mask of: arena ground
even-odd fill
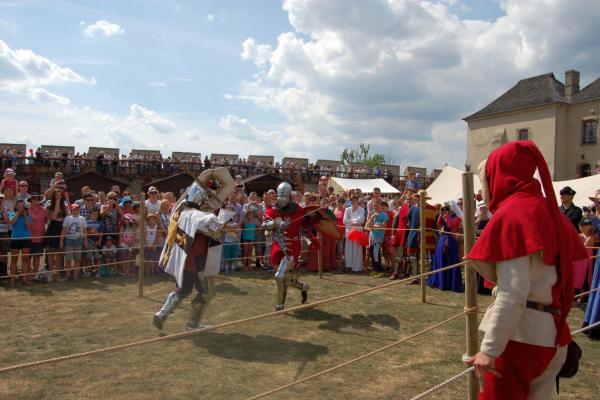
[[[313,308],[182,339],[150,344],[115,352],[5,373],[0,378],[0,399],[244,399],[317,372],[376,349],[463,311],[463,294],[428,290],[428,304],[421,304],[419,287],[404,284]],[[152,316],[174,284],[166,277],[147,278],[144,298],[138,298],[137,282],[131,278],[117,277],[91,281],[38,284],[28,287],[0,288],[0,330],[3,338],[0,350],[0,367],[86,351],[156,337],[157,333],[151,324]],[[462,317],[442,327],[389,350],[335,372],[272,395],[267,399],[407,399],[463,370],[460,360],[465,348],[464,321]],[[269,273],[250,272],[218,277],[217,292],[205,322],[214,324],[271,312],[274,304],[274,284]],[[561,381],[561,399],[597,399],[600,392],[600,345],[579,334],[577,339],[584,351],[580,372],[575,378]],[[364,275],[329,274],[322,280],[312,274],[304,277],[311,286],[311,300],[318,300],[389,282],[386,278],[376,279]],[[460,379],[429,398],[444,399],[465,399],[465,379]],[[166,326],[168,334],[183,331],[189,306],[186,301],[171,317]],[[569,322],[574,329],[580,327],[583,311],[574,308]],[[299,304],[299,294],[293,291],[288,297],[288,307]],[[490,303],[490,297],[479,297],[481,311]]]

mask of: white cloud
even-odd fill
[[[236,99],[253,103],[260,108],[274,110],[287,120],[284,130],[288,136],[298,135],[303,139],[288,147],[288,151],[307,152],[307,144],[321,143],[332,149],[330,155],[336,157],[341,147],[371,142],[376,151],[386,152],[390,148],[397,149],[398,157],[408,162],[436,166],[446,161],[462,167],[465,157],[466,126],[460,119],[488,103],[520,79],[553,70],[561,80],[563,70],[574,68],[598,77],[597,60],[600,56],[600,47],[593,40],[600,11],[591,0],[574,7],[560,0],[504,1],[502,5],[507,14],[493,22],[478,20],[462,20],[450,10],[459,5],[456,1],[426,2],[391,0],[383,3],[366,0],[343,2],[332,0],[285,0],[283,6],[295,31],[280,34],[275,47],[247,38],[242,45],[241,58],[253,62],[258,68],[254,77],[241,83],[239,93],[225,95],[225,99]],[[539,9],[544,9],[544,18],[539,17]]]
[[[210,13],[206,16],[206,22],[209,22],[207,23],[213,22],[216,18],[216,16],[214,14]]]
[[[49,92],[43,88],[29,88],[27,91],[32,99],[38,102],[43,103],[47,102],[62,105],[69,105],[70,101],[68,98],[54,94]]]
[[[272,51],[272,47],[269,45],[256,45],[254,38],[247,38],[243,43],[243,51],[241,54],[241,58],[244,60],[252,60],[256,65],[261,66],[265,64],[269,59],[271,55]]]
[[[166,134],[173,133],[175,126],[172,122],[158,114],[157,112],[146,108],[135,103],[130,106],[130,113],[128,119],[132,122],[150,127],[160,134]]]
[[[68,105],[70,101],[65,97],[50,92],[44,87],[69,84],[95,84],[96,80],[84,78],[69,68],[62,67],[46,58],[26,49],[11,49],[8,44],[0,40],[0,91],[4,91],[19,95],[25,95],[37,102],[47,102],[64,105]]]
[[[96,38],[100,36],[108,37],[123,34],[126,32],[118,24],[112,23],[105,20],[99,20],[94,23],[87,26],[82,32],[83,35],[92,38]]]

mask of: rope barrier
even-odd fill
[[[470,311],[464,311],[449,318],[441,322],[424,329],[416,333],[394,342],[375,350],[335,366],[298,380],[252,397],[246,399],[248,400],[256,400],[289,388],[334,371],[356,362],[372,356],[386,350],[419,336],[448,323],[464,315]]]
[[[94,252],[100,252],[104,250],[101,248],[89,248],[87,249],[67,251],[53,252],[31,253],[24,254],[20,253],[23,256],[32,257],[36,256],[40,256],[47,255],[45,256],[53,255],[81,253]],[[109,250],[113,250],[117,251],[127,249],[140,249],[142,246],[134,246],[125,248],[121,247],[117,247],[114,249],[106,249]],[[20,254],[13,255],[16,256]],[[11,253],[7,253],[11,255]]]
[[[463,371],[458,374],[451,377],[437,385],[416,396],[412,397],[411,400],[419,400],[431,394],[448,385],[458,379],[474,371],[474,367],[469,367]]]
[[[129,260],[127,261],[119,261],[111,263],[104,264],[92,266],[82,266],[78,267],[64,268],[52,270],[40,271],[36,272],[26,273],[12,275],[0,276],[0,280],[3,279],[19,278],[20,277],[36,275],[41,272],[50,273],[54,273],[63,271],[80,270],[84,268],[91,268],[95,267],[108,266],[124,264],[134,261],[135,260]]]
[[[592,289],[588,291],[581,293],[578,294],[573,297],[575,298],[579,298],[591,293],[595,292],[599,290],[600,290],[600,287],[597,288],[593,289]]]
[[[595,323],[571,332],[572,335],[577,334],[596,327],[600,326],[600,321],[599,321]]]
[[[418,395],[411,398],[410,400],[419,400],[431,394],[448,385],[459,378],[473,371],[474,371],[474,367],[469,367],[458,374],[451,377],[437,385],[423,392]],[[593,328],[600,325],[600,320],[598,322],[580,329],[571,332],[571,336],[585,331]]]
[[[456,232],[457,233],[442,230],[438,229],[430,228],[425,228],[425,230],[430,231],[441,233],[449,234],[457,236],[465,236],[463,235],[465,234]]]
[[[286,309],[219,324],[192,331],[182,332],[155,338],[148,339],[85,352],[79,353],[32,362],[18,364],[6,367],[0,368],[0,374],[12,371],[48,364],[100,354],[147,344],[186,337],[244,323],[263,319],[275,316],[283,315],[340,300],[410,281],[415,278],[424,277],[466,264],[466,262],[461,262],[456,264],[409,278],[394,281],[374,287],[363,289],[343,295],[321,300],[308,304],[301,305]],[[465,315],[466,311],[459,315]]]

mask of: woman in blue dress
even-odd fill
[[[600,291],[597,290],[600,286],[600,258],[596,258],[595,261],[591,290],[596,290],[595,292],[590,293],[586,310],[583,326],[588,326],[600,321]],[[584,332],[586,334],[592,339],[596,340],[600,340],[600,326],[596,327]]]
[[[443,232],[440,236],[432,263],[432,271],[460,262],[459,251],[459,246],[456,235],[461,225],[462,219],[448,206],[442,207],[442,213],[438,220],[438,224],[441,228]],[[463,281],[460,267],[451,269],[428,276],[428,285],[434,288],[438,288],[442,290],[451,290],[457,292],[463,292]]]
[[[591,286],[590,290],[597,290],[590,293],[583,324],[584,327],[591,325],[600,321],[600,257],[595,259]],[[594,198],[590,197],[590,199],[594,201],[596,209],[596,216],[591,218],[592,225],[597,233],[600,233],[600,195],[599,198]],[[596,327],[584,332],[586,334],[593,340],[600,340],[600,326]],[[597,251],[595,255],[600,255],[600,251]]]

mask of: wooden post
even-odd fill
[[[426,210],[426,191],[420,189],[419,194],[419,207],[420,233],[419,241],[420,253],[419,258],[420,270],[420,274],[425,273],[426,265],[426,220],[425,216]],[[421,291],[421,299],[422,303],[426,303],[426,278],[422,276],[420,279]]]
[[[322,280],[323,264],[323,241],[322,239],[323,237],[321,233],[318,233],[317,238],[319,244],[318,257],[318,275]]]
[[[145,223],[146,219],[145,200],[145,193],[141,193],[140,198],[139,219],[139,242],[140,246],[139,251],[139,260],[138,283],[138,296],[143,297],[144,278],[145,270],[144,249],[145,251]]]
[[[466,255],[472,247],[475,241],[475,222],[473,174],[468,171],[462,174],[463,196],[463,210],[464,218],[463,222],[464,232],[464,254]],[[469,309],[477,306],[477,276],[475,270],[467,264],[464,269],[465,291],[465,308]],[[466,315],[466,336],[467,356],[472,356],[476,354],[478,350],[478,339],[477,316],[477,312],[471,312]],[[473,371],[468,376],[468,387],[467,396],[468,400],[475,400],[478,396],[478,379]]]

